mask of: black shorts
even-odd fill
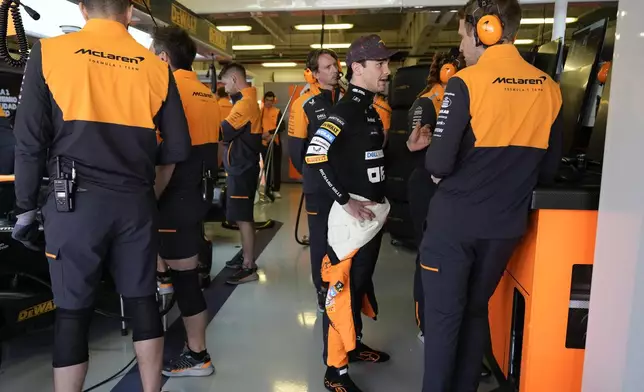
[[[166,260],[173,260],[186,259],[198,255],[203,239],[202,225],[208,211],[208,205],[203,200],[198,190],[183,192],[179,193],[171,191],[164,193],[158,203],[159,211],[158,224],[159,240],[159,256]]]
[[[109,270],[115,282],[117,291],[125,297],[133,298],[154,295],[156,290],[156,263],[158,239],[155,228],[156,205],[153,191],[146,194],[129,194],[98,189],[75,194],[75,211],[70,213],[60,213],[56,209],[52,193],[42,209],[46,243],[46,255],[48,259],[55,305],[60,308],[74,310],[92,307],[94,303],[95,293],[105,270]]]
[[[240,175],[228,175],[226,182],[227,187],[226,192],[227,201],[226,208],[226,220],[229,222],[254,222],[254,201],[256,192],[259,173],[259,167],[248,170]]]

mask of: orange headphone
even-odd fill
[[[451,63],[447,63],[442,66],[440,72],[440,79],[441,83],[446,84],[449,80],[455,73],[456,75],[457,70],[455,65]]]
[[[476,27],[474,32],[477,46],[483,45],[488,46],[492,46],[498,44],[501,40],[503,36],[504,25],[499,16],[500,12],[497,4],[496,4],[491,0],[478,0],[478,8],[472,12],[472,15],[466,15],[466,21]],[[479,18],[473,15],[480,11],[485,14]],[[496,12],[488,10],[496,5]]]
[[[447,84],[450,78],[454,76],[458,72],[459,64],[459,59],[460,51],[456,48],[452,48],[449,53],[449,55],[444,61],[441,67],[440,72],[440,80],[442,84]]]
[[[611,69],[612,63],[607,61],[603,63],[598,73],[597,77],[598,81],[602,84],[605,84],[608,78]]]

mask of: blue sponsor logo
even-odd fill
[[[319,136],[325,139],[331,143],[335,140],[335,135],[328,131],[323,129],[318,129],[315,135]]]

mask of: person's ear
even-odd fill
[[[352,68],[353,74],[360,76],[362,75],[363,68],[361,64],[357,62],[353,62],[351,66]]]
[[[132,20],[133,12],[134,7],[132,3],[131,3],[128,8],[126,12],[126,26],[130,26]]]
[[[89,17],[87,9],[84,3],[82,2],[79,3],[79,8],[81,13],[83,17],[86,22],[89,20]]]
[[[164,62],[169,64],[170,60],[168,54],[164,51],[158,55],[159,59],[163,61]]]

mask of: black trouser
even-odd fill
[[[477,392],[481,369],[481,361],[489,341],[488,312],[488,303],[520,238],[502,239],[474,239],[441,230],[441,224],[429,223],[421,245],[421,257],[422,279],[425,297],[425,368],[423,392]]]
[[[330,306],[337,309],[338,314],[334,316],[344,320],[352,316],[355,334],[358,340],[362,338],[362,312],[365,295],[374,291],[372,278],[379,255],[383,231],[381,230],[373,239],[361,248],[357,252],[351,259],[351,266],[349,271],[350,281],[351,315],[341,311],[349,309],[340,303],[335,304],[329,301],[341,300],[339,296],[335,298],[328,294],[325,312],[323,316],[324,348],[323,356],[325,363],[329,366],[340,368],[348,364],[348,355],[339,337],[339,332],[331,325],[328,314]],[[329,257],[332,264],[349,262],[347,260],[339,261],[329,246]],[[329,292],[334,289],[336,282],[324,282],[330,285]],[[371,307],[377,312],[377,305],[372,297]]]
[[[436,184],[434,184],[429,173],[424,168],[418,167],[412,172],[408,181],[408,194],[409,206],[415,235],[416,245],[419,246],[422,239],[424,228],[430,201],[436,190]],[[421,276],[420,259],[420,252],[416,258],[416,266],[414,276],[414,284],[413,291],[415,306],[415,313],[416,321],[421,331],[424,335],[424,296]]]
[[[269,189],[275,192],[279,192],[281,188],[281,179],[282,157],[282,149],[281,144],[273,143],[273,152],[272,156],[269,170],[266,171],[266,189]],[[266,147],[264,151],[264,157],[267,157],[268,151],[268,147]],[[265,159],[265,168],[268,163]]]
[[[322,282],[321,271],[322,261],[327,253],[327,241],[328,219],[331,208],[334,200],[321,191],[317,193],[309,193],[305,194],[305,205],[308,218],[311,268],[312,278],[315,287],[319,292],[322,288]]]

